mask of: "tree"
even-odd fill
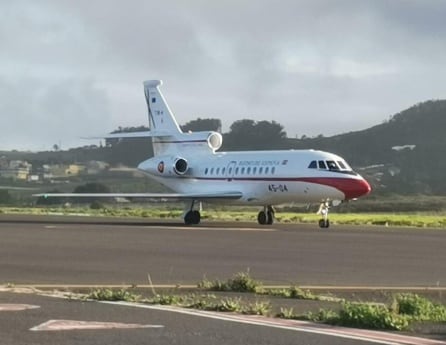
[[[194,132],[203,131],[215,131],[220,132],[222,126],[221,121],[220,119],[210,118],[204,119],[198,118],[195,120],[190,121],[185,124],[186,125],[181,126],[181,130],[184,132],[188,132],[190,131]]]
[[[11,195],[8,190],[0,190],[0,204],[10,204],[13,200],[12,196]]]
[[[110,193],[110,188],[105,185],[101,183],[94,182],[90,182],[83,185],[78,186],[74,189],[73,193]],[[104,198],[84,197],[78,197],[80,198],[75,198],[75,201],[79,203],[91,203],[95,202],[100,203],[100,201],[105,201],[105,199]]]
[[[225,149],[233,150],[246,149],[258,150],[263,149],[276,149],[281,148],[285,145],[286,133],[282,125],[274,121],[256,121],[248,119],[243,119],[235,122],[231,125],[229,133],[225,135],[224,146],[225,144]]]
[[[92,182],[82,185],[78,186],[74,189],[73,193],[109,193],[110,191],[109,187],[101,183]]]

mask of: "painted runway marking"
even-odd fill
[[[21,311],[25,310],[34,309],[40,308],[40,306],[24,304],[0,304],[0,311]]]
[[[163,325],[154,325],[132,324],[119,323],[109,322],[100,322],[68,320],[50,320],[46,322],[34,327],[29,330],[32,331],[56,331],[79,330],[89,330],[112,329],[129,329],[152,328],[163,328]]]
[[[323,324],[319,324],[303,321],[279,319],[256,316],[232,314],[225,314],[214,312],[195,310],[190,310],[169,306],[149,305],[124,302],[104,302],[99,303],[119,305],[171,312],[233,322],[283,329],[300,332],[310,333],[376,343],[390,345],[446,345],[446,342],[442,341],[403,335],[385,332],[333,326]]]

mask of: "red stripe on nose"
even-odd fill
[[[333,187],[341,191],[345,196],[346,200],[360,197],[370,193],[371,189],[370,185],[367,181],[363,179],[343,178],[329,178],[326,177],[322,178],[302,178],[298,180],[329,186]]]
[[[347,179],[343,182],[342,182],[338,189],[340,189],[344,194],[346,199],[352,199],[360,197],[368,194],[371,192],[371,188],[369,184],[366,180],[362,179],[357,180],[355,179]]]

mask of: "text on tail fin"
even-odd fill
[[[167,131],[172,132],[172,134],[178,133],[182,133],[182,132],[172,112],[168,106],[166,101],[158,87],[162,85],[162,80],[150,80],[144,82],[144,91],[147,104],[148,108],[149,124],[152,131]]]

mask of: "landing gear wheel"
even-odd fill
[[[318,214],[322,215],[323,219],[322,217],[319,221],[319,227],[322,228],[329,228],[330,224],[328,217],[329,210],[330,206],[329,200],[327,200],[322,202],[317,213]]]
[[[266,225],[268,221],[268,218],[267,213],[263,212],[265,211],[260,211],[258,214],[258,215],[257,219],[259,224],[262,225]]]
[[[274,220],[274,216],[275,214],[274,210],[272,206],[266,206],[263,211],[259,211],[257,219],[259,224],[264,225],[269,225],[273,224]]]
[[[273,224],[274,218],[274,212],[271,211],[267,211],[267,224],[269,225]]]
[[[322,228],[329,228],[329,226],[330,224],[328,219],[320,219],[319,222],[319,227]]]
[[[184,218],[184,221],[186,225],[192,225],[199,224],[201,219],[201,216],[199,211],[197,210],[192,210],[187,212]]]

